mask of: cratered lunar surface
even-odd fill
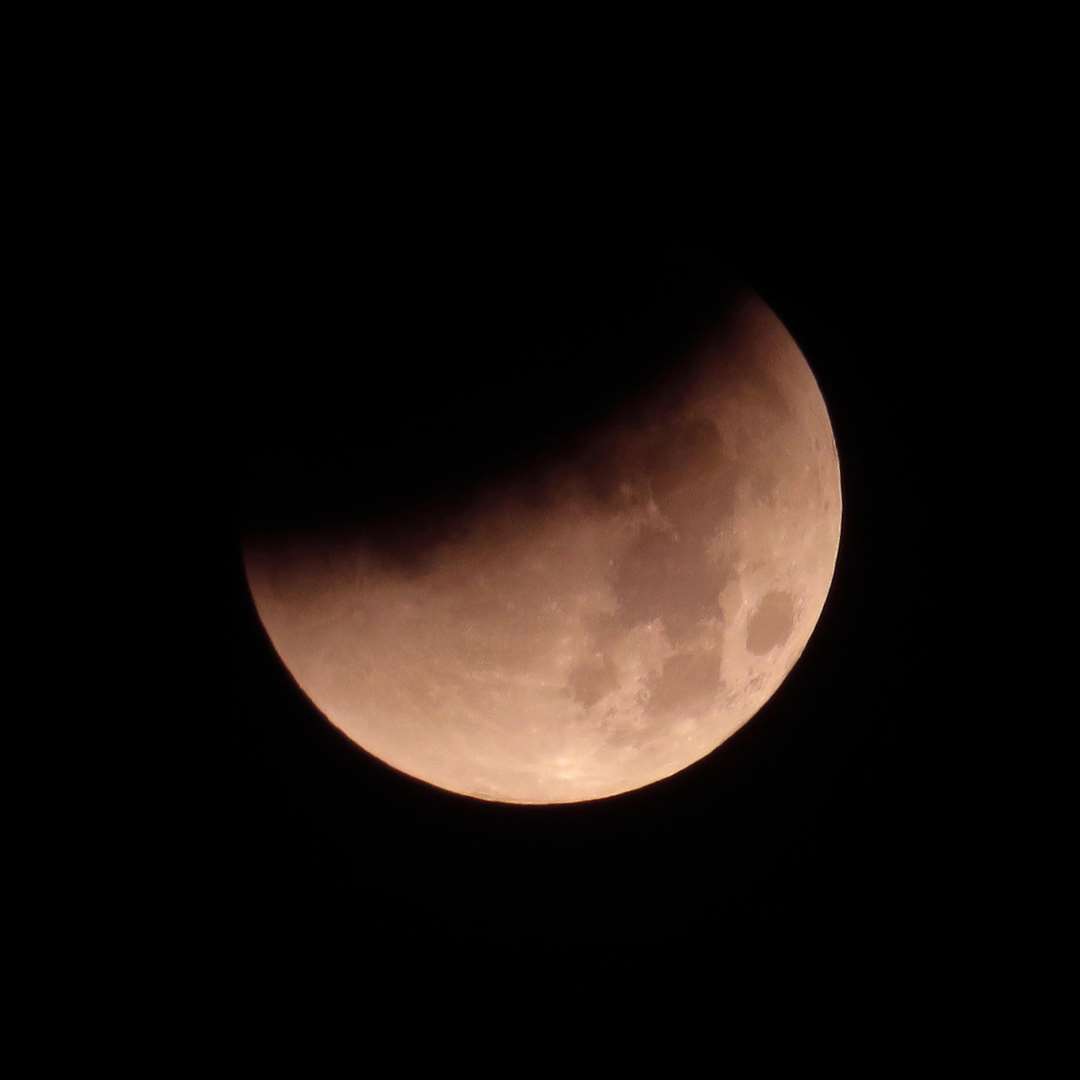
[[[806,361],[783,325],[757,296],[744,296],[723,331],[702,345],[666,384],[604,421],[560,457],[516,480],[503,480],[456,511],[399,560],[359,529],[245,542],[245,565],[257,610],[279,655],[318,709],[356,743],[394,768],[443,788],[482,799],[528,803],[564,803],[615,795],[667,777],[708,754],[750,719],[774,693],[801,654],[823,609],[838,553],[842,499],[835,442],[825,403]]]

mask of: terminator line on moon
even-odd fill
[[[591,800],[632,790],[671,775],[710,753],[750,719],[775,692],[804,649],[825,604],[838,552],[841,515],[840,476],[833,433],[822,394],[794,340],[762,300],[750,294],[740,300],[729,324],[648,400],[635,402],[537,474],[487,490],[441,529],[416,560],[394,560],[361,532],[245,543],[245,565],[256,607],[273,644],[302,689],[329,720],[368,752],[406,774],[457,793],[494,801],[543,804]]]

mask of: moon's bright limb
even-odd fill
[[[392,767],[438,786],[482,799],[530,803],[564,803],[614,795],[668,777],[712,751],[753,716],[779,686],[805,647],[826,600],[838,551],[842,500],[835,442],[822,394],[796,344],[773,313],[757,297],[745,297],[726,331],[654,400],[628,411],[525,486],[491,490],[410,559],[393,559],[363,535],[246,544],[245,565],[258,612],[279,654],[314,704],[349,737]]]

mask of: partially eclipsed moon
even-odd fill
[[[258,612],[278,653],[316,706],[351,739],[389,765],[434,785],[482,799],[530,803],[563,803],[612,796],[669,776],[708,754],[750,719],[775,692],[800,655],[823,609],[838,551],[842,501],[835,441],[824,402],[806,361],[779,320],[757,297],[739,304],[731,325],[650,402],[629,408],[543,473],[489,492],[399,559],[364,534],[247,543],[244,561]]]

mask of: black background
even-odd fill
[[[215,533],[225,570],[221,601],[232,650],[227,687],[206,703],[205,755],[214,779],[196,854],[197,884],[213,942],[257,962],[349,954],[415,969],[439,955],[461,957],[478,969],[500,957],[642,960],[809,947],[859,952],[908,947],[923,939],[935,918],[938,867],[932,855],[926,779],[943,718],[926,652],[932,633],[924,581],[925,465],[919,434],[935,376],[924,329],[937,267],[893,190],[771,190],[755,201],[717,190],[707,197],[584,184],[571,175],[556,185],[440,184],[437,199],[421,180],[358,191],[322,184],[235,191],[221,256],[232,284],[218,311],[225,354],[216,375],[220,501]],[[470,489],[552,452],[626,394],[641,393],[723,314],[732,288],[755,287],[784,321],[816,374],[834,424],[841,469],[845,513],[836,576],[820,622],[795,670],[758,716],[713,754],[668,780],[612,799],[565,807],[513,807],[461,798],[403,776],[364,753],[323,719],[292,681],[260,626],[244,580],[239,547],[245,528],[288,529],[364,518],[390,545],[415,543]]]

